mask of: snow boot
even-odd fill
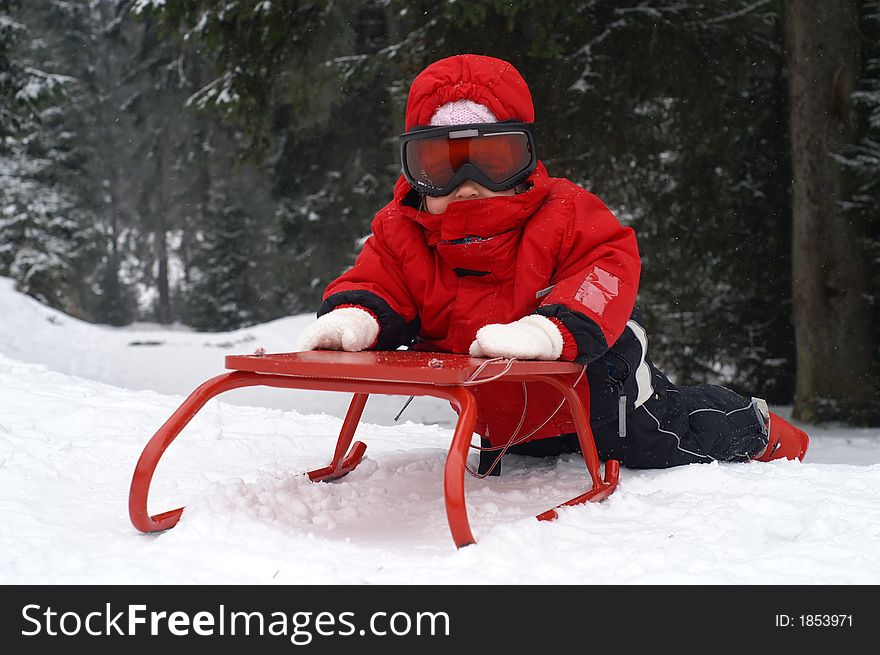
[[[497,461],[501,454],[500,450],[489,450],[492,446],[488,439],[481,437],[481,446],[486,450],[481,450],[479,454],[478,475],[501,476],[502,461]]]
[[[754,457],[755,460],[765,462],[778,459],[797,459],[803,461],[809,445],[808,435],[803,431],[795,427],[776,414],[769,412],[768,446],[760,453]]]

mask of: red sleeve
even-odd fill
[[[563,347],[559,359],[566,361],[574,361],[577,357],[579,353],[576,341],[570,332],[560,320],[554,317],[549,318],[556,326],[562,336],[563,342]]]
[[[418,332],[419,324],[416,305],[407,288],[398,260],[384,238],[383,217],[381,211],[372,224],[373,233],[367,240],[353,267],[329,284],[324,294],[324,301],[318,312],[319,316],[343,305],[358,305],[372,313],[379,321],[380,331],[375,348],[381,350],[389,350],[411,343]]]
[[[566,229],[553,282],[554,286],[536,311],[540,314],[559,320],[571,334],[577,345],[576,361],[587,363],[601,356],[621,335],[634,308],[640,276],[641,265],[635,233],[632,228],[624,227],[600,200],[584,190],[573,198],[574,208],[573,216]]]

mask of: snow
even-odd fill
[[[133,7],[134,14],[139,14],[149,9],[159,9],[163,8],[165,4],[165,0],[136,0],[136,1]]]
[[[369,446],[364,462],[342,481],[311,484],[302,473],[328,463],[348,400],[340,394],[255,389],[230,393],[208,403],[167,451],[156,473],[150,499],[151,513],[187,506],[178,526],[161,534],[143,535],[130,525],[127,510],[128,489],[136,460],[150,437],[199,383],[223,371],[224,354],[287,350],[312,317],[305,314],[221,335],[149,326],[121,329],[90,325],[54,311],[13,290],[11,280],[0,278],[0,543],[0,584],[104,584],[206,583],[229,584],[503,583],[592,584],[877,584],[880,578],[880,429],[805,426],[813,440],[806,462],[695,465],[658,471],[622,470],[619,489],[605,502],[561,510],[556,522],[536,522],[534,515],[585,490],[584,463],[575,456],[544,460],[508,457],[501,478],[467,479],[467,503],[477,545],[456,551],[448,531],[442,493],[442,472],[454,415],[446,403],[415,399],[398,425],[392,421],[405,399],[372,397],[357,435]]]

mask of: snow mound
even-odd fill
[[[404,402],[400,397],[371,397],[375,420],[367,414],[356,435],[368,445],[366,460],[345,479],[315,484],[304,473],[328,464],[348,401],[343,394],[286,393],[288,407],[273,405],[275,397],[257,394],[231,404],[232,392],[208,403],[168,449],[157,470],[148,506],[152,513],[186,506],[178,526],[161,534],[142,535],[128,519],[128,491],[136,461],[151,436],[200,382],[221,372],[224,353],[285,349],[312,317],[303,315],[223,335],[206,335],[178,329],[118,329],[89,325],[60,314],[13,291],[9,280],[0,280],[0,521],[0,584],[242,584],[417,584],[715,584],[880,584],[880,430],[806,426],[813,440],[807,462],[690,465],[670,470],[622,471],[619,489],[605,502],[563,509],[555,522],[538,522],[533,516],[584,491],[589,484],[579,455],[540,460],[508,456],[502,477],[466,480],[467,505],[477,545],[456,551],[449,532],[443,498],[443,471],[454,415],[445,402],[408,409],[403,423],[390,420]]]

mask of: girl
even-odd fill
[[[387,350],[403,347],[487,357],[572,361],[585,365],[590,397],[591,422],[600,456],[629,467],[660,468],[699,462],[804,458],[808,436],[771,412],[762,399],[747,398],[719,385],[675,386],[655,367],[648,354],[648,340],[636,303],[641,263],[634,231],[621,225],[598,198],[566,179],[551,178],[537,156],[533,131],[534,109],[527,84],[510,63],[488,56],[460,55],[435,62],[418,75],[411,85],[406,112],[406,133],[399,138],[402,167],[392,201],[376,214],[369,237],[353,268],[328,285],[317,320],[301,334],[298,349]],[[476,430],[494,450],[540,455],[577,450],[573,421],[567,410],[556,411],[561,396],[545,384],[496,382],[473,387],[480,410]],[[490,458],[482,457],[480,469],[491,470]],[[583,378],[571,381],[587,394]]]

